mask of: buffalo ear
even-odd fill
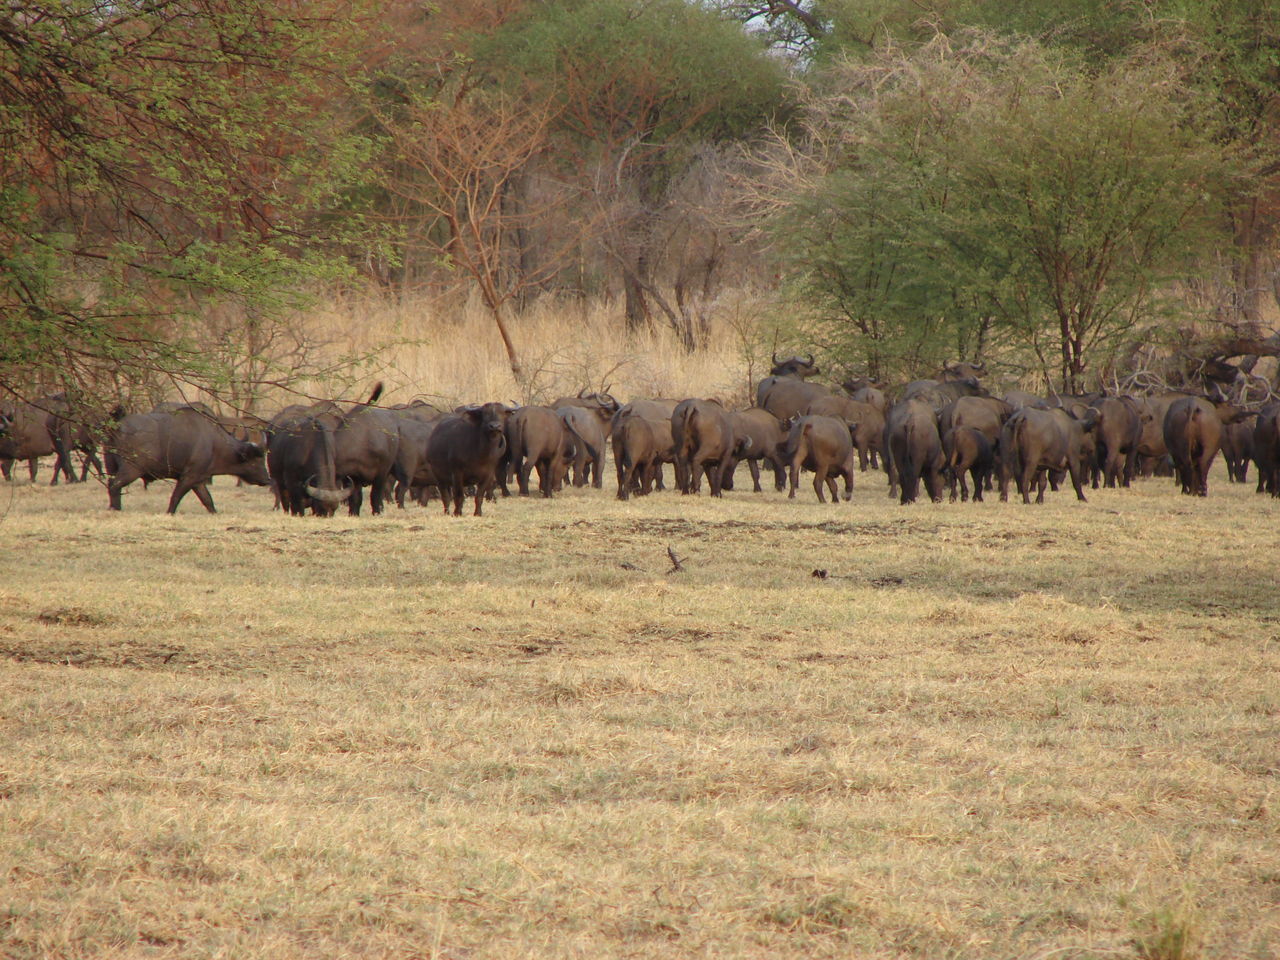
[[[458,408],[457,412],[462,416],[467,418],[477,425],[481,423],[483,419],[481,409],[478,405],[471,405]]]
[[[261,445],[255,442],[244,441],[238,449],[238,455],[240,462],[247,462],[254,459],[265,457],[265,451]]]

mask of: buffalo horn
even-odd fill
[[[347,499],[353,494],[354,486],[350,484],[343,488],[336,490],[324,490],[313,485],[310,481],[316,479],[313,475],[305,486],[306,493],[313,499],[328,503],[338,503]]]
[[[813,367],[814,362],[814,356],[812,353],[808,355],[807,366]]]

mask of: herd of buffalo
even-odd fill
[[[922,483],[930,499],[959,498],[979,500],[996,485],[1005,500],[1012,480],[1025,503],[1068,477],[1080,501],[1086,485],[1127,486],[1137,475],[1173,474],[1184,493],[1206,496],[1210,466],[1221,450],[1233,481],[1245,482],[1250,461],[1258,465],[1257,490],[1280,498],[1280,401],[1247,410],[1220,397],[1174,393],[1145,397],[1093,394],[1048,399],[1016,390],[994,397],[982,384],[983,364],[948,364],[935,379],[912,381],[892,396],[868,380],[846,381],[840,393],[807,379],[819,372],[811,356],[777,359],[750,409],[734,411],[711,399],[634,399],[624,404],[605,392],[581,392],[546,406],[514,406],[493,402],[444,410],[423,401],[380,407],[381,383],[364,404],[328,402],[288,406],[269,419],[219,416],[203,403],[162,403],[150,412],[129,414],[119,407],[95,418],[61,394],[0,407],[0,471],[11,480],[14,461],[27,461],[34,482],[38,457],[56,456],[53,479],[75,480],[71,454],[82,454],[81,482],[92,467],[106,477],[110,508],[120,510],[122,489],[137,480],[173,479],[170,514],[190,490],[213,512],[208,482],[219,473],[272,488],[279,508],[292,514],[333,514],[343,502],[358,515],[366,489],[375,514],[391,496],[402,508],[407,496],[424,503],[434,494],[460,516],[465,495],[474,495],[476,516],[497,487],[506,495],[513,480],[526,495],[536,466],[540,493],[548,498],[567,481],[602,487],[606,447],[611,443],[620,500],[664,488],[663,466],[671,463],[681,492],[698,492],[704,477],[712,497],[732,489],[737,465],[746,460],[757,493],[762,462],[773,469],[776,489],[795,496],[801,470],[811,471],[817,499],[839,501],[838,479],[850,499],[855,469],[884,468],[891,496],[914,502]]]

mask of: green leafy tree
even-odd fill
[[[776,193],[792,179],[774,223],[794,280],[838,349],[869,364],[874,372],[912,373],[937,361],[940,352],[979,356],[991,337],[1030,352],[1070,390],[1079,389],[1092,364],[1157,315],[1156,297],[1211,234],[1225,173],[1230,171],[1220,150],[1193,131],[1197,99],[1166,63],[1122,64],[1102,76],[1031,41],[1008,42],[979,33],[957,48],[943,35],[915,49],[884,47],[873,61],[840,63],[823,76],[828,88],[808,105],[808,140],[764,193]]]
[[[0,385],[9,391],[94,380],[106,369],[127,380],[196,378],[216,387],[217,376],[181,321],[213,300],[237,300],[260,311],[287,306],[303,280],[334,276],[341,262],[323,251],[357,235],[359,223],[320,212],[340,205],[341,193],[369,155],[367,142],[335,130],[330,106],[344,95],[352,70],[353,38],[362,32],[340,4],[319,2],[302,13],[266,0],[189,0],[149,4],[107,4],[91,0],[62,0],[57,4],[10,3],[0,17],[0,319]]]

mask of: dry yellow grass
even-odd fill
[[[1280,949],[1280,718],[1280,567],[1274,550],[1278,503],[1227,484],[1219,466],[1207,501],[1180,497],[1166,480],[1045,505],[895,505],[869,475],[842,506],[737,491],[721,500],[665,494],[619,504],[608,489],[496,503],[483,518],[448,519],[433,508],[327,521],[276,516],[264,491],[215,483],[216,517],[192,503],[165,517],[166,484],[126,495],[124,514],[108,514],[102,487],[0,486],[0,737],[0,956],[19,958],[144,957],[727,957],[1007,958],[1274,957]],[[668,544],[685,559],[686,572],[669,573]]]
[[[748,378],[767,375],[770,349],[791,349],[787,336],[778,332],[778,309],[767,296],[750,290],[727,291],[716,304],[708,348],[685,354],[669,327],[658,321],[651,330],[625,333],[620,304],[545,297],[509,320],[512,334],[530,381],[523,386],[515,383],[492,318],[475,299],[456,303],[456,294],[435,300],[421,294],[398,298],[362,291],[347,297],[329,297],[308,314],[304,323],[327,357],[362,356],[372,361],[351,395],[359,394],[375,378],[386,381],[388,402],[399,402],[421,394],[450,404],[494,399],[522,402],[546,402],[586,387],[597,390],[609,384],[617,396],[719,396],[736,403],[748,402]],[[329,396],[332,382],[301,383],[306,393]]]

